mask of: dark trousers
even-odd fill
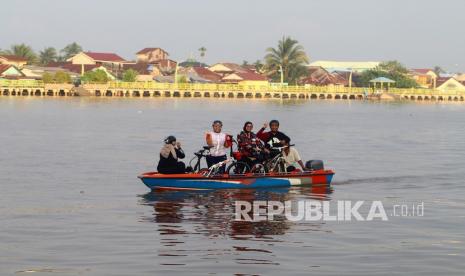
[[[227,156],[226,155],[220,156],[213,156],[208,155],[206,158],[207,165],[209,168],[214,165],[222,161],[227,160]],[[224,164],[219,170],[220,173],[224,173],[225,169],[225,168]]]
[[[286,170],[288,171],[286,172],[291,172],[296,170],[297,169],[293,166],[288,166]]]
[[[159,173],[166,174],[180,174],[185,173],[186,167],[184,162],[176,162],[178,163],[174,166],[170,167],[160,167],[160,166],[157,168]]]

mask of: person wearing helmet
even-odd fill
[[[162,148],[160,152],[160,159],[157,168],[158,172],[164,174],[174,174],[185,173],[186,169],[184,162],[177,160],[185,158],[184,150],[183,152],[180,142],[177,141],[175,136],[168,136],[164,141],[165,145]]]
[[[210,153],[206,158],[207,166],[210,167],[215,164],[219,163],[219,162],[227,160],[226,149],[232,146],[232,140],[231,136],[227,134],[222,132],[222,127],[223,125],[221,121],[215,120],[212,124],[213,131],[207,132],[206,135],[206,141],[207,145],[211,147]],[[220,168],[220,173],[224,173],[224,166]]]

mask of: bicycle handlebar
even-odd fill
[[[296,145],[294,144],[290,144],[290,145],[279,147],[271,147],[271,149],[276,150],[282,150],[289,147],[294,146]]]

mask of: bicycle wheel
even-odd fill
[[[250,168],[246,163],[242,162],[234,162],[228,166],[226,170],[227,173],[231,175],[238,174],[245,174],[245,173],[250,171]]]
[[[278,173],[286,173],[287,171],[286,172],[286,167],[285,163],[281,161],[281,162],[278,163],[276,167]]]
[[[195,159],[196,160],[197,157],[194,156],[189,162],[189,166],[193,168],[194,171],[196,169],[194,164],[194,166],[192,166],[192,161],[193,163]]]
[[[198,173],[205,176],[205,175],[209,173],[209,169],[207,168],[203,168],[199,170]]]
[[[264,174],[266,173],[266,169],[264,165],[260,163],[255,164],[253,167],[252,167],[250,171],[255,174]]]

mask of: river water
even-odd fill
[[[456,104],[380,103],[353,101],[283,101],[173,99],[25,99],[2,97],[0,101],[0,275],[182,275],[281,275],[285,274],[306,275],[463,275],[465,268],[465,129],[465,105]],[[336,170],[333,186],[320,188],[304,187],[285,189],[203,191],[199,192],[151,192],[136,178],[139,173],[153,170],[164,136],[176,135],[190,157],[203,143],[203,137],[214,119],[223,120],[225,132],[237,133],[247,119],[255,122],[255,130],[272,118],[281,120],[281,130],[290,136],[304,159],[323,159],[327,168]],[[339,201],[382,201],[389,220],[357,221],[292,221],[281,215],[272,221],[247,222],[234,220],[234,204],[235,200],[318,201],[334,204]],[[425,212],[412,216],[392,216],[394,205],[417,206],[423,204]],[[366,218],[367,207],[359,212]]]

